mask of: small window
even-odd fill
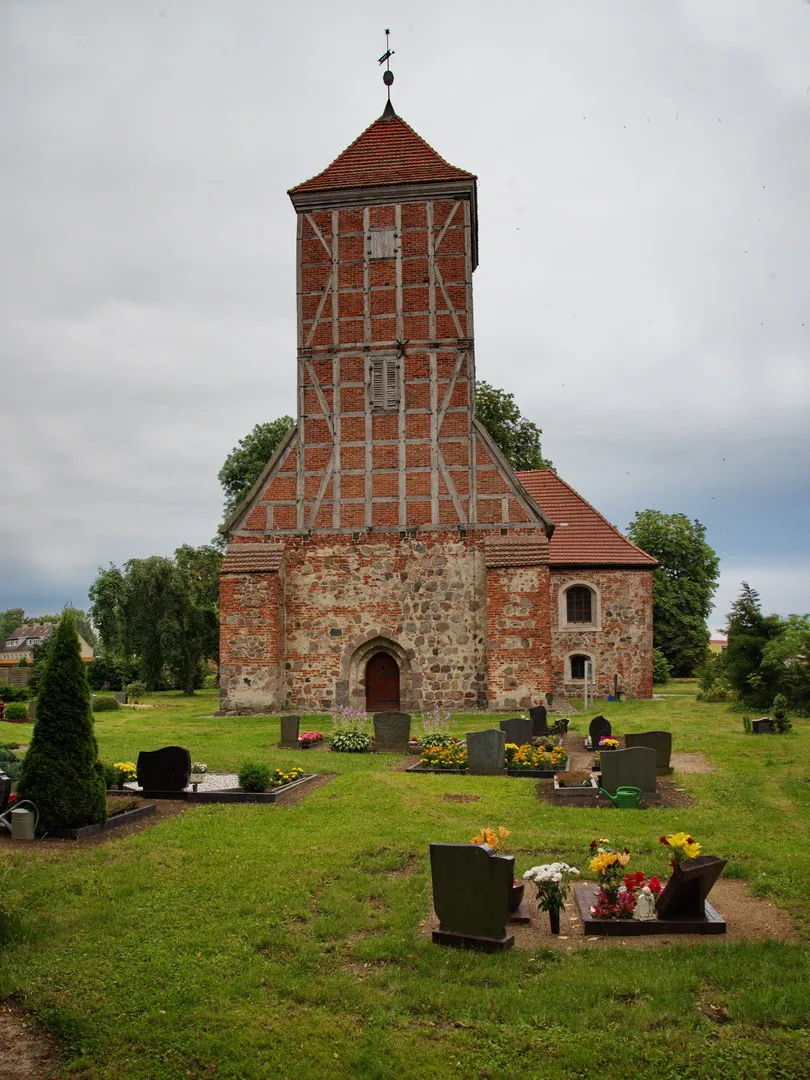
[[[579,654],[570,656],[570,676],[572,680],[584,680],[586,671],[586,663],[590,660],[589,656]]]
[[[576,586],[569,589],[566,594],[567,612],[567,623],[592,623],[592,594],[590,589],[584,586]]]
[[[372,357],[371,362],[370,395],[372,409],[376,411],[389,411],[398,409],[400,396],[399,392],[398,363],[398,357],[385,355]]]

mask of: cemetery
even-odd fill
[[[228,1031],[241,1026],[267,1056],[278,1040],[293,1054],[303,1018],[314,1037],[302,1075],[363,1075],[356,1039],[344,1025],[352,1014],[387,1031],[374,1076],[414,1075],[414,1062],[440,1076],[459,1075],[455,1060],[490,1069],[483,1044],[544,1015],[560,1026],[559,1058],[586,1028],[591,1038],[618,1000],[639,1001],[645,1021],[619,1055],[608,1043],[601,1053],[605,1069],[667,1069],[660,1033],[707,1061],[706,1080],[731,1036],[746,1030],[746,1074],[798,1061],[808,996],[806,857],[796,840],[770,829],[773,800],[788,800],[798,821],[807,815],[786,778],[806,770],[808,729],[803,723],[770,747],[774,763],[763,773],[760,749],[727,706],[674,697],[657,702],[596,702],[592,711],[563,717],[472,713],[431,722],[429,715],[214,718],[215,697],[204,691],[190,700],[169,693],[150,697],[156,708],[95,714],[93,729],[106,776],[107,802],[128,808],[64,842],[16,839],[0,828],[0,855],[15,881],[2,906],[8,976],[37,1016],[81,1017],[83,1051],[106,1062],[156,1050],[155,1016],[177,1042],[166,1051],[178,1077],[187,1060],[233,1062],[233,1075],[260,1076],[236,1043],[208,1030],[213,1007]],[[134,1015],[116,974],[135,950],[139,980],[154,985],[170,956],[177,969],[154,1009]],[[33,740],[31,724],[8,729],[15,743],[3,753],[12,773]],[[340,732],[363,737],[364,751],[338,752],[332,743]],[[644,795],[637,809],[621,809],[611,799],[630,786]],[[778,1049],[759,1040],[761,1019],[782,1025]],[[559,1017],[558,994],[576,994],[576,1015]],[[769,992],[787,963],[795,974],[776,1000]],[[524,1044],[532,1073],[548,1077],[539,1052]],[[717,988],[706,998],[700,972],[714,973]],[[268,1006],[275,1010],[272,1036],[261,1025]],[[149,925],[150,952],[142,956],[140,934]],[[717,1010],[732,1018],[719,1030],[713,1018]],[[59,1003],[49,988],[61,971]],[[226,988],[240,986],[238,1007]],[[286,1013],[290,993],[301,1007]],[[79,935],[81,952],[66,946]],[[104,995],[90,992],[101,977]]]

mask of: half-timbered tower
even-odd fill
[[[388,104],[384,113],[320,174],[289,191],[297,216],[297,423],[226,526],[229,542],[222,575],[221,695],[224,711],[323,711],[337,704],[367,707],[524,707],[551,689],[549,538],[555,529],[476,420],[472,277],[477,261],[476,177],[445,162]]]

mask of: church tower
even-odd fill
[[[368,708],[479,707],[518,708],[537,702],[550,685],[548,538],[554,526],[525,490],[476,418],[472,275],[477,263],[476,175],[449,164],[395,113],[389,101],[384,113],[321,173],[288,192],[297,215],[297,422],[249,494],[224,527],[230,539],[222,575],[221,694],[224,711],[326,711],[337,704]]]

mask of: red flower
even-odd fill
[[[9,804],[16,802],[18,797],[15,793],[11,793],[13,794],[10,794],[8,800]]]
[[[597,842],[596,840],[592,840],[589,846],[590,849],[593,850],[597,847]]]
[[[661,884],[659,880],[655,875],[649,879],[648,886],[653,894],[658,895],[661,891]]]
[[[668,840],[666,836],[663,836],[658,839],[660,843],[668,846]]]

